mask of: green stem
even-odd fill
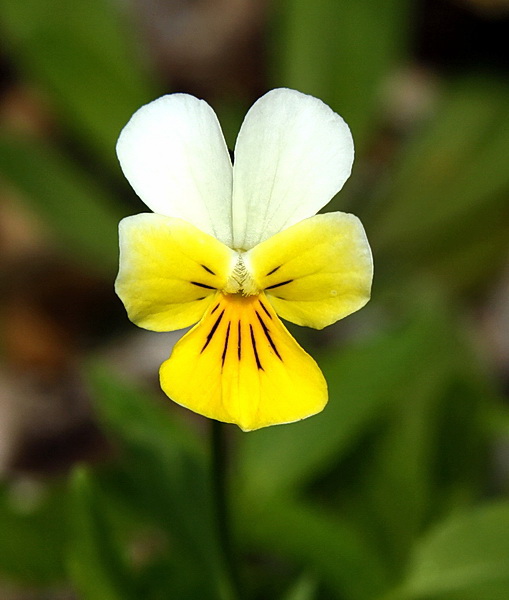
[[[240,589],[234,554],[231,539],[231,528],[229,511],[227,474],[228,468],[227,453],[224,424],[218,421],[211,420],[212,477],[213,494],[219,544],[225,567],[232,591],[232,598],[240,598]]]

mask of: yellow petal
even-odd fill
[[[263,289],[272,305],[280,316],[294,323],[320,329],[363,307],[369,299],[373,273],[372,255],[363,227],[358,218],[350,214],[336,212],[311,217],[277,234],[256,246],[245,255],[244,259],[259,289]]]
[[[236,254],[222,243],[183,220],[155,214],[141,214],[123,219],[120,224],[120,269],[114,288],[124,304],[131,320],[141,327],[156,331],[168,331],[182,328],[196,323],[203,315],[218,290],[225,286]]]
[[[266,426],[296,421],[320,412],[327,402],[327,387],[323,375],[314,360],[299,346],[280,321],[263,294],[259,296],[226,295],[218,294],[203,319],[177,343],[170,358],[162,365],[160,371],[161,387],[169,397],[177,403],[210,418],[239,425],[245,432]]]

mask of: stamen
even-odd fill
[[[258,294],[260,290],[258,288],[244,260],[244,257],[240,251],[237,255],[235,264],[232,270],[225,287],[223,288],[223,292],[230,294],[239,294],[243,296],[248,296]]]
[[[213,326],[207,337],[206,341],[200,353],[204,353],[203,352],[206,348],[210,342],[219,325],[220,322],[224,314],[225,310],[223,309]]]

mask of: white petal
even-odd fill
[[[117,153],[123,172],[136,192],[149,208],[156,213],[183,219],[228,245],[232,243],[231,208],[232,180],[232,168],[225,141],[215,113],[207,103],[185,93],[164,96],[140,108],[132,117],[121,133],[117,145]]]
[[[314,214],[332,199],[350,175],[354,153],[352,136],[345,121],[320,100],[290,89],[277,89],[271,91],[257,101],[248,112],[240,130],[235,150],[233,197],[233,248],[246,250],[295,223]]]

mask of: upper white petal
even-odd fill
[[[226,144],[216,114],[206,102],[185,94],[174,94],[164,96],[140,108],[132,117],[121,133],[117,143],[117,153],[123,172],[136,192],[149,208],[156,213],[183,219],[228,245],[232,245],[231,205],[232,185],[232,168]]]
[[[289,89],[277,89],[269,92],[257,101],[248,112],[240,130],[235,149],[233,196],[233,248],[246,250],[295,223],[314,214],[332,199],[350,175],[354,154],[353,141],[349,128],[343,119],[317,98]]]

